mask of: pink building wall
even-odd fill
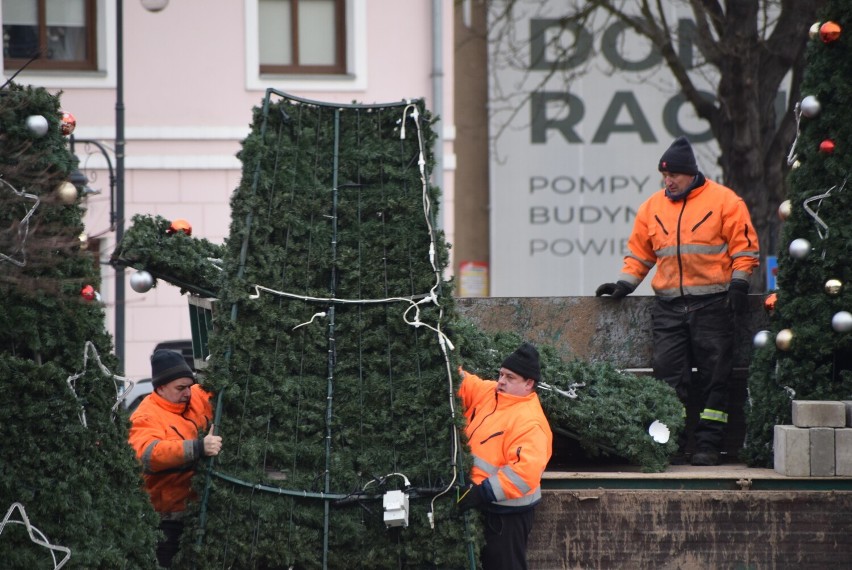
[[[300,77],[286,80],[257,77],[256,0],[172,0],[163,12],[148,13],[137,0],[124,0],[123,53],[126,150],[125,169],[125,226],[135,214],[159,215],[168,219],[185,218],[193,225],[193,235],[221,244],[229,233],[231,194],[240,181],[242,165],[235,156],[249,130],[252,108],[261,104],[267,87],[321,101],[378,103],[423,97],[434,112],[433,36],[441,39],[441,129],[443,174],[440,182],[444,195],[441,207],[443,228],[452,242],[453,226],[453,107],[452,102],[453,0],[348,0],[347,9],[351,77],[341,80]],[[115,138],[115,60],[116,15],[114,0],[98,0],[102,71],[92,73],[50,74],[25,71],[16,78],[18,83],[39,85],[62,94],[62,107],[77,118],[76,138],[97,140],[112,148]],[[177,288],[163,283],[143,295],[132,290],[127,283],[125,307],[125,375],[137,379],[150,376],[149,356],[157,341],[190,338],[187,301]],[[98,176],[89,185],[103,192],[87,199],[86,233],[102,237],[102,262],[106,262],[115,246],[115,234],[109,231],[109,185],[104,160],[98,152],[88,153],[80,142],[75,149],[85,173]],[[114,334],[115,274],[111,266],[103,265],[101,295],[106,309],[108,329]],[[441,15],[438,34],[434,34],[432,18],[437,1]],[[6,78],[16,70],[3,70]]]

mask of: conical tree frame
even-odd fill
[[[447,247],[434,223],[439,191],[428,184],[434,135],[422,100],[383,105],[339,105],[314,102],[269,90],[240,154],[245,175],[232,200],[232,225],[223,263],[224,282],[217,302],[206,383],[216,392],[216,425],[226,444],[202,484],[199,526],[204,538],[194,555],[201,566],[226,564],[310,568],[461,568],[474,565],[475,532],[453,509],[455,490],[468,468],[458,435],[462,417],[455,398],[454,369],[441,327],[454,310],[449,285],[441,278],[447,263]],[[387,524],[382,499],[388,491],[403,491],[407,499],[407,526]]]

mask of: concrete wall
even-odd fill
[[[647,296],[629,296],[618,301],[610,298],[578,297],[461,298],[456,301],[460,313],[475,322],[486,331],[514,330],[530,342],[550,344],[562,352],[566,358],[575,357],[592,361],[610,361],[620,368],[650,368],[651,350],[651,328],[650,311],[654,298]],[[762,295],[751,295],[749,312],[738,321],[734,368],[746,368],[749,362],[754,334],[767,326],[767,316],[763,308]]]

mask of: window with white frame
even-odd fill
[[[258,0],[258,39],[259,73],[266,74],[342,74],[347,73],[346,0]]]
[[[28,69],[93,70],[97,68],[97,19],[96,0],[2,0],[4,68],[8,70],[18,69],[29,62]]]

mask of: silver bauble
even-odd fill
[[[154,286],[154,278],[149,272],[142,270],[143,271],[138,271],[131,275],[130,280],[131,289],[139,293],[146,293]]]
[[[838,332],[849,332],[852,328],[852,313],[845,311],[841,311],[832,316],[832,328]]]
[[[811,244],[807,239],[801,238],[797,238],[792,241],[789,246],[789,252],[791,256],[797,259],[803,259],[809,255],[811,251]]]
[[[779,205],[778,212],[779,218],[784,221],[788,219],[792,212],[792,205],[790,200],[785,200]]]
[[[770,336],[770,332],[767,330],[760,330],[754,335],[753,343],[756,348],[762,348],[766,346],[769,342]]]
[[[800,107],[802,115],[808,118],[814,118],[821,112],[821,105],[815,96],[809,95],[804,98],[801,102]]]
[[[44,136],[48,131],[48,127],[49,127],[47,119],[41,115],[32,115],[27,118],[26,123],[29,130],[38,137]]]
[[[792,330],[788,329],[783,329],[777,333],[775,342],[778,349],[785,351],[789,350],[794,336]]]
[[[839,294],[842,288],[842,282],[837,279],[830,279],[825,282],[824,288],[826,293],[832,296],[835,296]]]

